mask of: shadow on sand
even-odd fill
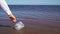
[[[11,26],[7,25],[0,25],[0,27],[6,27],[11,28]]]

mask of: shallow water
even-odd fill
[[[11,5],[9,6],[11,10],[16,17],[18,21],[22,21],[25,25],[25,26],[22,30],[18,31],[15,30],[11,27],[15,24],[11,22],[6,13],[5,14],[1,8],[0,11],[0,33],[2,34],[7,34],[5,33],[11,34],[60,34],[60,6],[26,6],[22,5],[24,6],[20,5],[22,6],[18,5]],[[4,32],[4,33],[3,33],[3,32]]]

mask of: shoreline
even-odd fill
[[[60,34],[60,19],[58,19],[56,20],[56,19],[48,19],[48,18],[45,18],[45,19],[44,18],[34,19],[34,18],[25,18],[26,19],[18,20],[18,21],[22,21],[25,24],[25,27],[19,31],[17,31],[10,27],[9,26],[12,26],[13,24],[9,19],[2,19],[2,18],[0,19],[0,32],[1,34]],[[8,25],[10,25],[8,26]],[[3,27],[4,26],[4,27]],[[7,27],[8,26],[8,27]]]

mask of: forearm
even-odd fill
[[[10,14],[12,14],[12,13],[9,8],[5,0],[2,0],[1,3],[1,8],[5,10],[4,11],[9,15]]]

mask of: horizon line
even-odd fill
[[[10,5],[29,5],[27,4],[7,4]],[[47,3],[46,5],[48,5]]]

